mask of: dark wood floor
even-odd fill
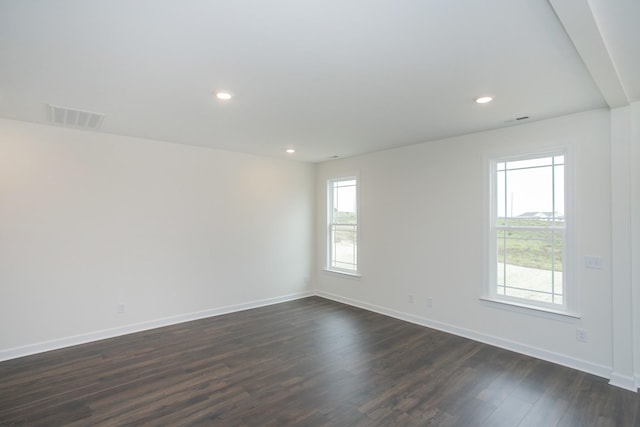
[[[93,426],[110,425],[271,426],[537,426],[640,426],[640,395],[609,386],[604,379],[539,360],[355,308],[315,297],[158,329],[0,363],[0,425]]]

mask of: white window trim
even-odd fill
[[[327,203],[325,217],[326,221],[325,226],[325,233],[326,237],[325,242],[326,247],[325,254],[325,266],[324,270],[327,272],[355,278],[361,277],[360,256],[360,239],[361,235],[360,216],[360,198],[361,188],[360,177],[358,173],[349,173],[327,179],[326,184],[326,199]],[[334,182],[345,180],[356,180],[356,270],[346,269],[331,266],[331,258],[332,254],[331,249],[330,213],[333,206],[333,190],[332,186]]]
[[[481,300],[509,306],[517,311],[528,312],[544,312],[553,315],[567,316],[573,318],[580,318],[579,309],[579,288],[574,273],[574,269],[576,256],[574,242],[575,215],[574,210],[574,192],[575,184],[574,161],[575,157],[573,145],[568,145],[544,147],[524,147],[485,155],[485,228],[485,254],[484,258],[485,274],[485,283]],[[535,301],[526,299],[499,295],[496,288],[497,276],[496,266],[497,262],[496,235],[495,219],[496,215],[496,171],[497,163],[504,161],[522,160],[550,156],[564,155],[565,183],[564,199],[565,207],[565,227],[563,263],[563,305]]]

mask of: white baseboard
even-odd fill
[[[316,295],[312,290],[303,292],[227,306],[191,313],[184,314],[108,329],[52,340],[4,350],[0,350],[0,362],[21,357],[105,339],[181,323],[261,307]]]
[[[638,390],[638,386],[636,380],[633,376],[627,376],[619,374],[613,371],[610,375],[610,380],[608,384],[635,392],[639,391]]]
[[[429,319],[348,298],[322,291],[316,291],[316,295],[321,297],[364,309],[409,322],[456,335],[540,359],[592,374],[604,378],[614,380],[611,376],[611,367],[593,363],[535,347],[526,345],[501,338]],[[628,389],[628,387],[611,382],[612,385]],[[622,381],[620,384],[629,384]]]

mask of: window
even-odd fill
[[[357,198],[357,180],[355,176],[340,178],[328,180],[328,237],[327,266],[328,270],[354,274],[358,274],[358,221]]]
[[[489,298],[495,300],[560,312],[568,312],[566,239],[567,223],[565,215],[565,153],[560,151],[535,155],[495,159],[491,161],[491,187],[490,256]]]

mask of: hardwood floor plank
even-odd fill
[[[530,410],[532,406],[531,404],[516,397],[510,396],[502,402],[502,404],[481,424],[482,426],[497,427],[505,427],[518,426]]]
[[[542,396],[536,403],[530,411],[526,415],[518,427],[532,427],[547,426],[552,427],[557,426],[568,408],[569,402],[562,398],[547,396]]]
[[[316,297],[270,306],[161,328],[0,363],[0,425],[84,426],[159,425],[184,426],[475,426],[640,426],[640,395],[609,386],[604,379],[505,350]]]

